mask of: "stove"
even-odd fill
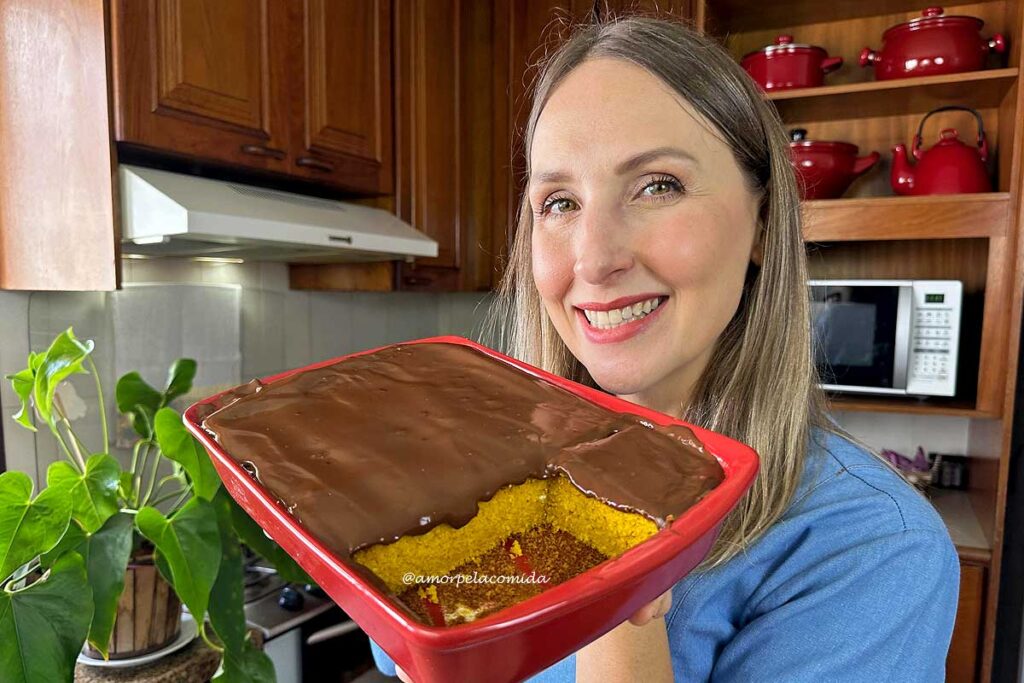
[[[318,586],[290,584],[284,581],[269,563],[247,551],[245,563],[244,610],[249,627],[256,630],[262,638],[264,650],[274,663],[278,683],[301,683],[326,680],[350,681],[373,667],[368,638]]]

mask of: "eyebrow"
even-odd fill
[[[690,154],[684,150],[676,147],[659,147],[635,155],[618,164],[614,169],[615,175],[622,175],[635,170],[647,163],[665,157],[672,157],[698,165],[697,160]],[[543,183],[550,182],[554,183],[565,182],[572,178],[568,172],[561,170],[543,172],[531,177],[531,182]]]

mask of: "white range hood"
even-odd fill
[[[120,179],[124,253],[154,256],[218,257],[297,262],[375,261],[437,256],[438,243],[384,210],[343,202],[135,166],[120,165]]]

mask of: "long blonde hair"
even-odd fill
[[[538,118],[554,88],[575,68],[590,58],[613,58],[628,61],[661,78],[718,130],[754,191],[761,197],[760,216],[762,266],[750,264],[739,308],[718,339],[713,354],[682,417],[686,421],[727,435],[752,446],[760,454],[761,471],[751,490],[725,522],[721,536],[703,565],[706,569],[727,561],[756,539],[784,513],[796,491],[804,467],[812,427],[835,430],[827,415],[813,359],[805,252],[801,232],[799,200],[784,130],[775,110],[764,101],[749,78],[720,46],[679,23],[634,17],[611,22],[579,26],[546,61],[535,86],[533,102],[524,137],[528,178],[530,149]],[[524,195],[519,208],[518,224],[505,275],[498,289],[489,322],[487,340],[513,356],[558,375],[595,387],[584,366],[570,353],[546,315],[532,277],[531,258],[532,211]]]

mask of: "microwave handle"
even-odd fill
[[[906,389],[908,382],[908,369],[913,351],[913,338],[912,322],[914,298],[912,285],[901,285],[898,289],[898,298],[894,350],[893,389]]]

